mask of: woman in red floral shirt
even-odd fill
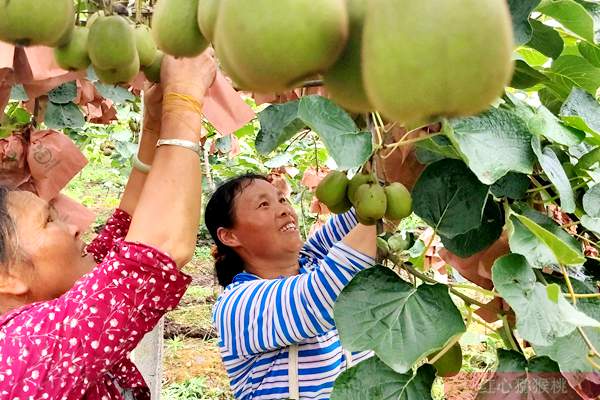
[[[97,238],[85,250],[76,227],[63,222],[48,203],[28,192],[10,192],[0,188],[0,399],[20,400],[59,399],[150,399],[149,390],[128,356],[145,334],[153,328],[166,311],[173,309],[179,302],[191,279],[178,270],[189,261],[193,253],[200,214],[201,174],[198,152],[201,122],[200,110],[204,94],[214,78],[215,66],[211,56],[206,53],[194,59],[176,60],[166,56],[162,68],[162,88],[154,87],[146,96],[145,129],[138,158],[144,163],[153,164],[149,174],[133,169],[120,205]]]

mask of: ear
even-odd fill
[[[220,227],[217,231],[217,236],[221,242],[225,245],[229,247],[235,248],[241,246],[241,243],[237,236],[229,229],[225,229],[227,228]]]
[[[6,273],[0,274],[0,294],[10,295],[17,296],[21,296],[29,292],[29,285],[23,280],[15,276],[10,272]]]

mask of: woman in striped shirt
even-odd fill
[[[297,224],[298,218],[288,200],[265,177],[258,175],[245,175],[227,182],[217,189],[207,206],[205,216],[207,227],[216,244],[215,263],[218,280],[225,290],[218,299],[214,309],[214,322],[219,335],[220,348],[236,399],[329,399],[335,378],[353,364],[369,357],[370,353],[348,353],[342,349],[333,318],[333,306],[340,292],[358,272],[373,265],[376,252],[376,228],[358,224],[353,211],[333,217],[304,244],[301,239]]]

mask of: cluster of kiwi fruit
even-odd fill
[[[74,27],[73,0],[0,0],[0,40],[22,45],[41,44],[57,48],[57,59],[62,66],[71,69],[83,69],[90,61],[101,80],[110,83],[129,81],[141,68],[157,81],[160,61],[156,48],[175,57],[191,57],[199,54],[212,42],[221,66],[240,88],[255,92],[279,92],[287,90],[310,78],[322,78],[330,96],[342,106],[354,112],[380,111],[388,119],[409,125],[444,116],[452,117],[475,114],[485,109],[500,95],[511,78],[514,64],[512,60],[513,40],[511,17],[506,0],[190,0],[158,0],[153,11],[152,32],[145,26],[134,26],[121,16],[101,15],[91,19],[86,27]]]
[[[159,0],[158,9],[183,2],[198,4],[197,12],[199,32],[206,40],[212,42],[222,67],[240,88],[255,92],[280,92],[292,88],[307,79],[322,78],[329,96],[343,107],[353,112],[362,113],[378,110],[388,119],[410,126],[425,124],[441,117],[455,117],[475,114],[488,108],[502,93],[512,76],[514,64],[512,58],[514,44],[511,15],[506,0],[253,0]],[[174,36],[169,26],[164,26],[165,36]],[[190,31],[195,23],[187,15]]]
[[[20,46],[28,46],[41,45],[53,47],[56,61],[64,69],[73,71],[84,70],[93,65],[96,74],[102,82],[111,84],[128,83],[143,69],[148,79],[157,82],[160,77],[160,66],[162,59],[162,54],[157,48],[149,27],[142,24],[135,25],[128,19],[119,15],[106,15],[101,10],[89,17],[85,26],[75,25],[75,16],[73,0],[55,0],[51,1],[29,0],[0,0],[0,40]]]
[[[365,173],[359,173],[349,180],[346,173],[341,171],[331,171],[318,185],[315,193],[318,199],[329,208],[332,213],[339,214],[346,212],[354,206],[359,222],[365,225],[374,225],[383,218],[395,221],[401,220],[409,216],[412,212],[412,196],[405,186],[398,182],[395,182],[385,186],[381,186],[378,180],[373,174]]]

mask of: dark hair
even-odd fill
[[[6,272],[8,265],[15,261],[15,257],[16,255],[14,251],[17,247],[14,239],[15,235],[14,223],[8,211],[7,204],[7,198],[10,191],[6,186],[0,186],[0,273]]]
[[[233,278],[244,270],[244,262],[234,249],[222,243],[219,239],[217,234],[218,228],[232,228],[235,223],[235,203],[237,195],[255,180],[263,180],[268,181],[267,177],[258,174],[248,173],[229,180],[218,187],[211,197],[206,207],[204,217],[206,226],[215,244],[213,251],[213,256],[215,260],[215,269],[217,278],[220,285],[225,287],[233,282]]]

